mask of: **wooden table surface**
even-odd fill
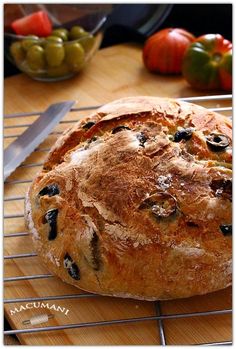
[[[122,97],[136,95],[146,95],[176,97],[182,97],[198,95],[204,94],[191,88],[180,76],[164,76],[151,74],[147,71],[142,63],[141,47],[134,45],[118,45],[105,49],[101,50],[94,56],[92,61],[82,73],[71,79],[64,81],[52,83],[47,83],[35,81],[23,74],[5,79],[5,98],[4,109],[5,113],[26,112],[46,108],[48,104],[66,99],[76,99],[81,107],[94,104],[101,104]]]
[[[115,46],[101,50],[96,54],[87,68],[79,75],[69,80],[52,83],[46,83],[35,81],[22,74],[5,79],[4,84],[4,113],[8,114],[25,112],[42,111],[47,108],[49,104],[64,100],[77,100],[77,107],[100,105],[115,99],[128,96],[139,95],[178,97],[185,97],[203,95],[205,93],[194,90],[179,76],[164,76],[151,74],[144,67],[142,63],[141,47],[129,44]],[[22,344],[55,345],[67,344],[88,345],[98,345],[160,344],[160,339],[157,320],[151,320],[132,323],[106,326],[84,327],[71,330],[43,332],[39,333],[17,335]],[[143,317],[156,315],[155,303],[104,297],[99,297],[55,301],[51,300],[50,304],[56,304],[70,309],[70,316],[55,313],[55,318],[50,320],[45,326]],[[4,220],[4,226],[5,234],[11,234],[25,231],[23,215],[23,199],[15,200],[8,200],[15,196],[23,197],[30,181],[38,172],[40,164],[44,159],[48,150],[57,138],[57,134],[51,134],[26,160],[6,181],[4,195],[7,200],[4,202],[5,214],[15,216]],[[188,344],[225,341],[231,340],[231,314],[163,320],[167,344]],[[38,297],[83,293],[53,277],[47,279],[6,282],[4,290],[4,295],[6,299],[13,298]],[[213,294],[181,300],[162,302],[162,314],[187,313],[231,308],[231,288]],[[41,265],[37,257],[26,258],[6,259],[4,271],[6,277],[39,274],[46,274],[47,270]],[[5,118],[4,125],[8,127],[4,130],[4,146],[10,144],[19,134],[25,130],[24,124],[31,123],[36,117]],[[29,236],[24,235],[17,237],[8,237],[4,239],[4,255],[10,255],[32,252],[32,245]],[[37,315],[35,310],[26,310],[10,316],[10,310],[26,303],[11,303],[4,306],[5,315],[13,329],[28,328],[22,325],[22,321],[33,315]],[[70,120],[75,120],[88,115],[90,111],[69,113],[63,120],[69,122],[60,124],[56,128],[56,132],[61,132],[70,125]],[[227,106],[229,102],[213,102],[212,107]],[[216,90],[211,94],[220,94]],[[210,103],[204,103],[208,107]]]

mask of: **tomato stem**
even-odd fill
[[[212,57],[215,62],[219,62],[222,58],[222,54],[218,52],[214,53]]]

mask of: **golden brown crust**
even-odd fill
[[[231,200],[230,196],[232,175],[231,122],[225,117],[195,105],[165,98],[143,97],[129,97],[107,104],[63,134],[49,153],[44,169],[34,181],[29,191],[26,201],[26,219],[33,236],[36,248],[43,261],[50,270],[65,281],[90,292],[151,300],[156,299],[168,299],[202,294],[226,287],[231,284],[231,238],[223,235],[220,226],[231,224]],[[205,141],[211,133],[224,135],[229,142],[228,146],[222,151],[216,151]],[[190,128],[191,135],[187,140],[175,141],[174,137],[177,131]],[[57,185],[49,196],[46,188],[51,185]]]

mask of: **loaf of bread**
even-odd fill
[[[124,98],[105,105],[88,117],[80,121],[61,136],[51,150],[42,170],[33,181],[26,198],[26,221],[33,238],[35,249],[48,270],[63,280],[83,290],[99,294],[148,300],[171,299],[203,294],[225,288],[231,284],[232,240],[231,212],[232,198],[232,140],[231,121],[226,117],[193,104],[172,99],[140,96]]]

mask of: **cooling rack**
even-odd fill
[[[24,215],[23,210],[24,192],[42,165],[47,153],[59,134],[72,124],[78,121],[85,113],[98,108],[99,104],[80,108],[73,108],[48,137],[16,170],[5,182],[4,199],[4,246],[5,250],[4,263],[4,270],[5,274],[4,281],[5,298],[4,303],[5,314],[13,329],[4,331],[5,335],[18,335],[22,343],[27,343],[27,337],[21,337],[21,335],[37,334],[41,336],[39,340],[43,341],[42,334],[49,333],[55,336],[59,333],[79,329],[95,331],[99,328],[108,328],[118,332],[122,327],[136,324],[143,325],[138,330],[152,329],[150,343],[143,343],[137,335],[137,339],[115,344],[159,344],[163,346],[170,344],[232,345],[231,335],[226,338],[223,334],[224,330],[231,334],[231,296],[228,290],[209,295],[193,298],[193,307],[190,300],[180,300],[168,302],[138,302],[131,300],[114,299],[110,297],[105,297],[81,291],[63,283],[40,266],[36,253],[30,250],[31,246],[30,238],[24,228]],[[31,302],[66,302],[71,305],[75,301],[81,302],[77,306],[82,310],[84,303],[88,309],[92,301],[99,299],[99,303],[94,304],[95,314],[97,307],[101,309],[98,320],[93,315],[80,319],[80,321],[63,323],[60,318],[53,326],[43,325],[35,327],[29,326],[25,328],[19,320],[15,321],[9,316],[9,309],[19,309],[20,305]],[[4,139],[5,147],[17,137],[40,115],[42,111],[37,111],[30,113],[5,114],[4,122]],[[199,104],[232,118],[232,95],[216,95],[214,96],[206,96],[182,98],[182,100]],[[185,332],[176,343],[170,334],[177,329],[189,331],[188,323],[192,323],[191,330],[198,332],[195,340],[191,343],[186,338]],[[221,326],[223,333],[217,328],[218,335],[209,340],[201,325],[207,317],[216,326]],[[103,306],[108,306],[104,302],[108,302],[109,307],[120,310],[114,318],[108,318],[102,313]],[[128,308],[131,304],[132,311],[127,315],[121,305],[123,301]],[[38,295],[31,283],[38,281],[37,290],[41,290]],[[34,292],[25,298],[24,292],[30,288]],[[171,332],[168,327],[175,322]],[[52,284],[47,286],[46,282],[52,280]],[[28,273],[32,266],[35,272]],[[193,319],[202,320],[196,322],[196,329]],[[221,300],[227,296],[227,303]],[[72,344],[80,344],[80,340]],[[23,250],[29,247],[29,252]],[[56,291],[50,289],[56,286]],[[20,242],[16,242],[20,239],[24,239]],[[192,308],[192,311],[184,311]]]

